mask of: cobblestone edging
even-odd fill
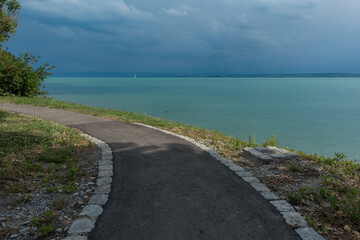
[[[96,220],[103,210],[103,206],[108,200],[109,194],[111,190],[111,185],[113,173],[113,161],[112,150],[108,144],[96,138],[89,135],[83,133],[82,135],[89,138],[94,143],[100,148],[102,152],[102,156],[98,163],[98,177],[96,183],[97,186],[93,196],[92,195],[87,205],[85,205],[80,214],[78,219],[73,222],[68,231],[67,237],[63,240],[87,240],[87,235],[94,227]]]
[[[134,124],[158,130],[167,134],[175,136],[185,140],[195,145],[203,150],[207,152],[217,160],[231,170],[237,175],[247,182],[275,207],[283,216],[287,224],[289,224],[299,235],[303,240],[326,240],[312,228],[308,227],[307,223],[301,215],[295,211],[295,210],[288,202],[284,200],[280,200],[280,198],[262,183],[248,171],[225,158],[221,156],[215,151],[209,148],[202,144],[197,142],[193,139],[165,130],[164,130],[147,125],[139,123]]]

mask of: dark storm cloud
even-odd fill
[[[359,19],[360,3],[355,0],[345,0],[340,4],[334,0],[201,0],[197,1],[183,0],[154,1],[134,0],[130,2],[121,0],[24,0],[18,34],[15,40],[9,44],[16,51],[28,51],[41,54],[50,62],[57,65],[57,72],[94,71],[124,71],[177,73],[208,72],[240,73],[291,72],[323,72],[342,71],[359,72],[359,61],[360,51],[356,39],[360,38]]]

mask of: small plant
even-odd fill
[[[316,219],[312,219],[307,215],[305,216],[308,222],[310,223],[311,227],[312,227],[316,230],[320,230],[318,228],[318,223]]]
[[[52,206],[54,209],[60,211],[58,210],[62,210],[65,203],[65,202],[64,198],[60,198],[56,200],[52,203]]]
[[[301,173],[303,170],[299,165],[296,165],[292,164],[288,167],[290,171]]]
[[[56,191],[56,187],[46,187],[46,193],[54,193]]]
[[[248,146],[251,147],[255,147],[256,145],[255,134],[251,135],[253,136],[249,136]]]
[[[62,187],[63,191],[67,193],[71,193],[75,192],[77,188],[76,187],[73,182],[71,182],[67,185],[63,185]]]
[[[41,236],[46,236],[50,234],[55,230],[53,226],[49,225],[42,225],[39,229],[39,230]]]
[[[32,225],[37,226],[39,226],[41,224],[42,220],[38,217],[34,217],[31,219]]]
[[[287,201],[291,204],[296,205],[300,205],[302,198],[300,194],[296,192],[289,192],[284,194],[286,198]]]
[[[25,195],[23,201],[26,203],[31,201],[32,200],[32,196],[30,195]]]
[[[73,181],[76,180],[77,176],[80,175],[79,170],[81,169],[77,168],[73,168],[69,169],[69,171],[66,177],[68,179]]]

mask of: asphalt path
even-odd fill
[[[114,160],[114,174],[110,196],[102,214],[98,219],[88,239],[105,240],[117,239],[132,240],[179,240],[192,239],[221,240],[244,239],[254,240],[277,239],[300,239],[296,232],[287,225],[284,219],[276,209],[246,182],[216,160],[206,152],[184,140],[153,129],[129,123],[119,122],[68,111],[32,106],[0,103],[0,109],[8,111],[37,116],[73,127],[108,143],[112,149]]]

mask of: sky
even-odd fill
[[[55,74],[70,74],[80,72],[114,72],[132,75],[151,74],[155,75],[228,74],[335,73],[360,73],[360,0],[352,0],[253,0],[102,0],[20,0],[22,7],[20,14],[18,31],[15,37],[8,42],[10,50],[16,53],[27,52],[42,56],[41,61],[56,65]]]

